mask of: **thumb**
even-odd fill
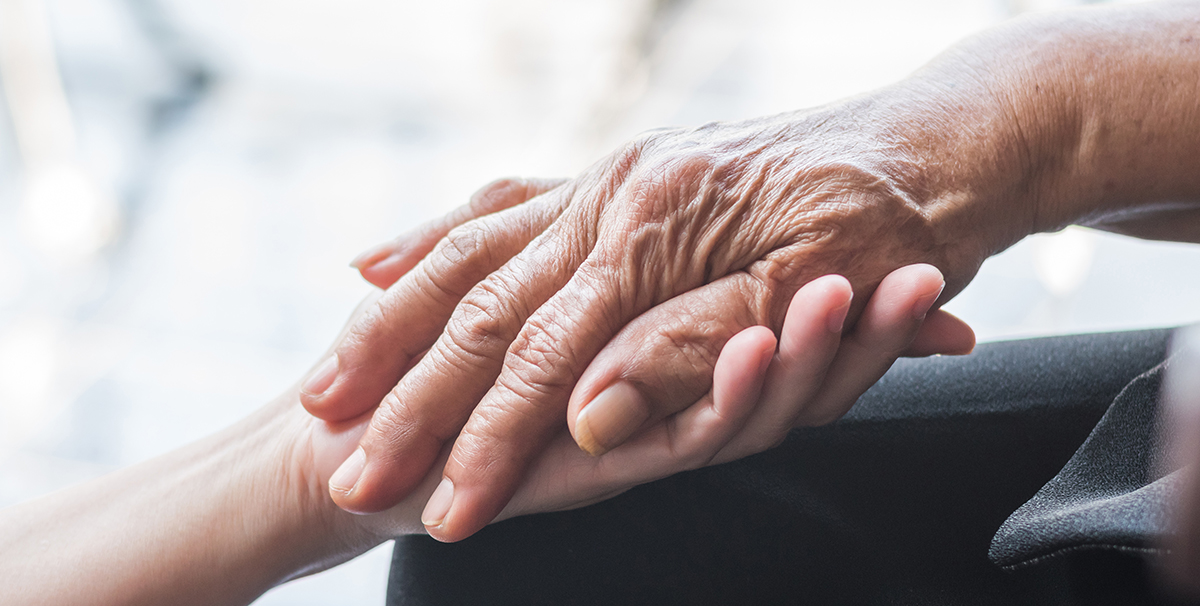
[[[580,447],[597,456],[621,444],[638,431],[687,408],[708,394],[713,386],[714,369],[724,347],[734,335],[754,325],[769,325],[767,291],[757,279],[746,273],[736,273],[665,302],[632,321],[595,357],[573,390],[568,409],[568,426]],[[852,294],[849,283],[839,276],[827,276],[809,283],[796,293],[790,312],[806,344],[802,354],[804,370],[815,383],[834,355]]]
[[[807,284],[794,294],[775,334],[780,334],[779,348],[768,369],[759,408],[720,457],[726,460],[760,451],[781,440],[796,423],[819,424],[835,420],[912,345],[944,283],[937,269],[924,264],[900,268],[887,276],[866,303],[854,330],[841,334],[852,296],[850,283],[838,275],[825,276]],[[683,410],[714,389],[713,368],[722,348],[732,335],[753,324],[769,324],[770,294],[749,273],[729,276],[664,303],[634,320],[595,358],[578,383],[568,409],[568,426],[580,447],[593,454],[605,453],[663,418]],[[951,330],[942,344],[961,345],[961,334]]]

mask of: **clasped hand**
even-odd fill
[[[577,506],[671,473],[753,454],[780,442],[793,426],[824,424],[841,416],[901,355],[969,352],[974,342],[969,327],[935,307],[946,283],[935,265],[948,266],[946,244],[902,175],[913,174],[904,153],[872,144],[815,114],[807,112],[737,124],[650,132],[570,181],[502,180],[483,188],[464,208],[365,254],[357,263],[365,277],[386,290],[305,382],[300,399],[311,414],[335,422],[373,415],[359,446],[330,480],[331,497],[345,510],[362,513],[383,511],[414,490],[452,443],[440,483],[421,516],[428,532],[440,540],[459,541],[498,517],[523,481],[565,483],[543,492],[564,497],[539,501],[541,509]],[[955,275],[952,291],[967,280]]]

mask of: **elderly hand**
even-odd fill
[[[708,391],[717,351],[737,331],[760,324],[778,332],[793,294],[811,279],[834,270],[847,276],[860,304],[851,311],[851,326],[869,294],[889,272],[902,265],[926,261],[948,272],[947,298],[964,286],[986,254],[1008,237],[965,238],[961,197],[969,190],[952,175],[935,177],[920,142],[905,139],[891,123],[867,124],[885,111],[877,100],[859,99],[837,107],[743,123],[650,133],[578,177],[509,209],[473,220],[450,231],[424,260],[396,283],[306,385],[303,401],[311,413],[329,421],[357,417],[384,399],[361,445],[332,484],[336,502],[355,512],[379,511],[406,495],[447,440],[459,435],[445,472],[456,503],[446,527],[431,530],[438,538],[457,539],[476,531],[499,513],[531,461],[563,423],[573,389],[576,411],[609,386],[605,380],[627,378],[618,389],[647,422],[681,410]],[[831,420],[871,383],[859,381],[832,384],[805,419],[815,422]],[[595,431],[587,414],[579,440],[597,453],[644,424]],[[904,347],[884,350],[868,375],[873,382]],[[932,289],[913,303],[914,319],[933,307],[940,289]],[[631,322],[648,312],[602,358],[596,356]],[[669,349],[680,354],[650,360],[645,354]],[[981,221],[983,212],[974,207],[966,213]],[[406,470],[392,463],[400,458],[411,464]],[[501,190],[531,190],[502,183]]]
[[[758,452],[780,440],[796,422],[813,424],[835,419],[905,351],[918,355],[969,351],[974,341],[969,329],[944,312],[932,313],[914,344],[914,335],[943,286],[940,274],[930,266],[915,266],[898,271],[886,281],[865,314],[856,329],[840,340],[842,323],[850,307],[851,287],[845,279],[832,277],[817,280],[800,292],[820,300],[807,302],[797,293],[787,317],[792,324],[823,327],[790,339],[786,335],[771,370],[763,405],[739,440],[732,440],[708,456],[720,462]],[[625,328],[594,362],[575,394],[598,390],[614,373],[622,375],[622,385],[638,384],[639,388],[612,391],[637,394],[633,408],[610,395],[602,400],[610,407],[607,413],[591,415],[593,429],[582,433],[575,415],[581,401],[576,397],[569,420],[577,438],[595,455],[620,443],[635,433],[644,433],[655,426],[673,427],[674,416],[665,425],[658,422],[668,415],[683,410],[708,392],[718,351],[681,347],[677,336],[687,336],[698,343],[719,348],[731,335],[712,340],[704,333],[690,333],[685,312],[702,313],[709,290],[701,289],[648,313]],[[440,538],[469,535],[496,516],[498,509],[477,517],[449,516],[438,505],[449,506],[449,499],[434,499],[426,519],[432,523],[428,530]],[[403,238],[369,253],[368,257],[389,259],[389,267],[402,267],[390,276],[365,264],[364,274],[383,287],[413,261],[404,257],[420,247]],[[522,201],[531,190],[521,182],[507,181],[485,189],[475,200],[490,199],[504,206]],[[620,427],[622,435],[603,436],[605,422]],[[392,473],[413,473],[413,469],[396,466]],[[436,226],[419,229],[417,235],[435,232]],[[630,350],[641,352],[632,358],[621,353]],[[404,464],[422,470],[420,464],[409,460]],[[740,292],[730,291],[721,296],[740,297]],[[542,453],[541,444],[530,456]],[[452,480],[443,484],[452,491]],[[458,520],[458,528],[446,520]],[[668,324],[676,328],[662,332]],[[575,457],[577,448],[567,449]]]
[[[336,502],[354,512],[380,511],[398,501],[420,480],[446,441],[457,438],[444,473],[453,494],[451,513],[431,534],[448,541],[468,536],[500,512],[533,459],[568,418],[581,444],[597,453],[653,422],[683,409],[708,391],[717,354],[731,336],[752,325],[780,331],[793,293],[814,278],[832,271],[844,275],[857,295],[847,317],[854,328],[869,295],[890,271],[918,261],[938,266],[948,279],[942,302],[964,287],[984,258],[1035,228],[1039,212],[1026,192],[1032,186],[1006,105],[964,69],[941,73],[828,107],[746,122],[649,133],[572,180],[499,212],[479,217],[451,230],[411,272],[401,277],[309,380],[301,399],[312,414],[333,421],[357,417],[382,402],[360,446],[330,483]],[[837,362],[818,391],[795,396],[812,403],[798,418],[810,424],[832,420],[906,348],[850,334],[849,349],[876,349],[865,372],[851,381]],[[916,321],[937,305],[941,281],[913,294],[902,333],[911,337]],[[518,201],[543,190],[505,181],[477,197]],[[633,420],[602,428],[604,415],[583,413],[595,397],[625,410],[608,418]],[[929,128],[956,120],[970,122],[970,128]],[[415,254],[394,263],[401,267],[415,262]]]

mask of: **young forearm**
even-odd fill
[[[361,534],[338,522],[337,511],[323,504],[325,486],[295,471],[293,448],[304,447],[299,438],[303,419],[280,408],[281,401],[218,434],[168,454],[99,479],[0,512],[0,578],[21,580],[5,587],[5,604],[81,603],[94,604],[245,604],[281,581],[340,561],[370,546]]]

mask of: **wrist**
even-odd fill
[[[238,451],[250,462],[243,486],[255,506],[246,510],[248,528],[254,534],[248,537],[251,548],[268,561],[278,562],[274,584],[331,567],[359,555],[389,538],[369,532],[359,518],[338,508],[329,497],[327,482],[332,472],[353,449],[359,433],[355,431],[330,432],[322,422],[309,416],[302,408],[294,391],[290,391],[240,423],[235,429],[243,435]]]
[[[13,604],[72,603],[119,604],[170,603],[245,604],[280,582],[345,560],[379,542],[354,524],[348,513],[339,515],[304,461],[308,425],[293,393],[224,431],[161,456],[97,479],[3,511],[0,535],[6,550],[0,560],[0,576],[21,580],[11,590]]]
[[[1024,96],[1015,75],[977,63],[975,58],[996,51],[968,46],[953,50],[907,80],[877,92],[889,110],[884,135],[907,154],[907,173],[901,176],[901,186],[923,207],[940,241],[944,243],[949,255],[970,265],[972,276],[979,263],[1031,234],[1059,227],[1062,220],[1056,190],[1071,171],[1072,124],[1063,118],[1070,110],[1046,99]]]
[[[1013,124],[1011,101],[997,92],[998,86],[984,81],[965,64],[947,61],[934,74],[926,71],[904,81],[829,108],[829,115],[850,117],[853,122],[846,127],[866,136],[876,161],[869,172],[888,182],[905,204],[917,208],[924,235],[917,247],[925,256],[903,262],[925,262],[938,266],[947,280],[944,301],[958,292],[973,278],[983,260],[1042,229],[1044,194],[1054,177],[1047,163],[1036,158],[1051,152],[1031,147],[1031,135]],[[1054,137],[1048,132],[1037,139],[1049,148]]]
[[[1032,233],[1057,230],[1073,223],[1108,226],[1165,210],[1195,209],[1200,198],[1200,173],[1194,170],[1194,160],[1200,152],[1200,116],[1194,109],[1200,85],[1193,76],[1200,67],[1200,44],[1190,43],[1194,34],[1200,40],[1200,4],[1161,4],[1080,9],[1021,18],[962,42],[901,83],[878,92],[891,109],[890,136],[904,143],[917,167],[909,184],[950,239],[977,239],[984,259]]]

